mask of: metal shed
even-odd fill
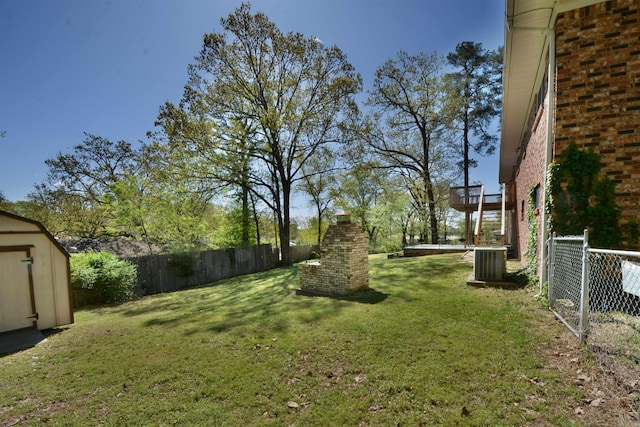
[[[69,254],[53,237],[41,223],[0,210],[0,333],[29,328],[35,328],[42,330],[72,323],[74,322],[70,274]]]

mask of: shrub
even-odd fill
[[[109,252],[89,252],[73,255],[70,262],[71,270],[71,281],[76,306],[80,306],[100,304],[117,303],[132,299],[134,295],[133,290],[137,280],[137,267],[128,261],[120,259],[115,255]]]

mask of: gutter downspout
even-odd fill
[[[555,106],[555,96],[556,90],[555,86],[556,72],[556,43],[555,16],[549,28],[548,38],[549,42],[548,53],[549,60],[548,69],[548,83],[547,81],[548,92],[547,125],[545,157],[545,179],[543,187],[542,208],[542,238],[540,242],[541,247],[539,263],[540,267],[539,282],[539,292],[537,296],[541,295],[543,291],[543,284],[547,278],[548,264],[545,262],[548,257],[548,247],[546,243],[549,238],[549,218],[546,212],[547,195],[546,186],[546,175],[553,156],[554,130]]]

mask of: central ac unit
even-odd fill
[[[504,247],[491,247],[487,248],[474,248],[474,279],[480,281],[501,281],[506,273],[506,258],[507,249]]]

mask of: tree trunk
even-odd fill
[[[430,141],[431,138],[424,127],[421,130],[422,145],[423,153],[422,153],[424,161],[423,172],[424,185],[426,190],[427,198],[426,204],[428,207],[429,225],[431,233],[431,243],[436,245],[439,241],[435,199],[433,188],[433,184],[430,175]]]
[[[431,233],[431,244],[438,244],[439,242],[438,222],[437,220],[435,199],[433,189],[431,183],[429,182],[428,194],[429,200],[428,204],[429,210],[429,218]]]
[[[252,194],[251,199],[253,217],[256,229],[256,240],[257,245],[260,245],[261,243],[260,227],[258,214],[257,214],[255,202],[253,195]]]
[[[293,263],[290,247],[290,228],[291,224],[290,217],[290,207],[291,185],[287,182],[282,182],[282,211],[278,214],[280,227],[279,234],[281,242],[281,265],[286,266],[292,265]]]
[[[467,105],[464,112],[463,129],[463,161],[464,177],[465,199],[465,204],[469,204],[469,112],[469,108]],[[471,213],[465,210],[465,245],[468,244],[474,240],[471,228]],[[465,99],[468,99],[468,85],[465,88]]]
[[[241,230],[241,245],[245,246],[249,246],[251,244],[249,235],[250,223],[249,193],[247,186],[243,184],[242,189],[242,207]]]
[[[316,204],[318,216],[317,241],[318,246],[322,245],[321,244],[322,223],[322,210],[319,202],[316,203]]]
[[[407,233],[408,235],[408,228],[404,223],[402,226],[402,241],[401,246],[404,247],[408,246]]]

